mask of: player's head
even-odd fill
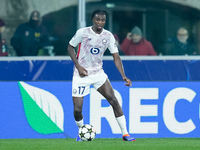
[[[93,20],[96,14],[97,15],[105,15],[106,18],[107,16],[107,12],[104,10],[97,9],[96,11],[95,9],[91,15],[91,20]]]
[[[101,32],[106,22],[107,12],[103,10],[98,10],[100,9],[96,10],[92,13],[91,18],[92,22],[93,20],[93,30],[96,32]]]

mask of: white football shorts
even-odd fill
[[[88,95],[90,92],[90,86],[93,85],[93,86],[96,90],[103,85],[106,81],[108,77],[105,73],[104,71],[101,71],[94,75],[91,75],[83,77],[77,76],[73,76],[72,83],[72,96],[75,97],[82,97]]]

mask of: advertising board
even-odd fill
[[[200,137],[200,110],[200,89],[199,91],[200,82],[133,82],[133,87],[126,87],[123,82],[110,82],[113,86],[116,96],[123,109],[127,124],[127,128],[130,134],[135,137],[139,137],[143,138],[150,137]],[[0,125],[0,138],[75,138],[78,132],[73,116],[73,106],[71,94],[71,82],[65,81],[54,81],[20,82],[13,81],[15,82],[0,82]],[[106,138],[121,137],[121,133],[116,121],[111,107],[107,101],[92,87],[89,95],[84,98],[83,112],[85,124],[92,124],[96,130],[97,134],[96,138]]]

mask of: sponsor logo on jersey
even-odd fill
[[[100,52],[99,48],[91,48],[90,52],[95,55],[96,55]]]

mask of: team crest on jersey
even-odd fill
[[[75,90],[74,88],[73,93],[76,94],[77,92],[76,88]]]
[[[105,39],[104,40],[103,38],[102,43],[104,46],[107,42],[107,40]]]
[[[38,32],[34,32],[36,33],[34,34],[36,38],[38,38],[42,35]]]

